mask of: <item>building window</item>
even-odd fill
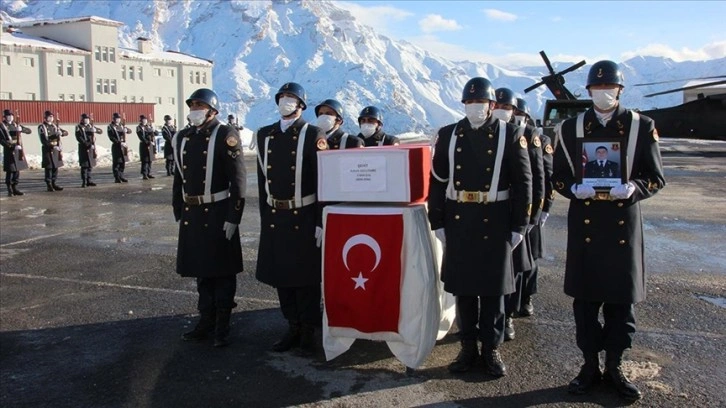
[[[31,92],[27,92],[26,95],[26,100],[35,101],[36,99],[36,94]]]
[[[80,77],[84,77],[84,64],[82,61],[78,61],[77,63],[78,71],[78,76]]]
[[[206,72],[202,72],[202,82],[203,84],[207,84],[207,76]]]
[[[101,61],[101,48],[100,46],[96,46],[95,49],[95,58],[97,61]]]
[[[167,69],[167,73],[168,77],[172,77],[171,78],[175,77],[175,73],[174,69]]]
[[[96,82],[96,90],[98,94],[102,93],[102,81],[101,79],[97,79]]]
[[[74,101],[75,99],[75,95],[73,94],[69,94],[68,96],[68,100],[70,101]]]
[[[192,83],[193,85],[194,81],[194,72],[192,71],[190,71],[190,77],[189,75],[190,83]]]
[[[0,92],[0,99],[4,100],[8,100],[12,99],[11,94],[10,92]]]
[[[115,62],[115,49],[114,47],[110,47],[109,50],[109,58],[110,62]]]
[[[113,78],[110,82],[110,93],[113,94],[117,94],[117,81],[114,79]]]
[[[102,47],[102,52],[101,50],[102,55],[102,59],[104,62],[108,62],[108,47]]]
[[[34,58],[30,57],[24,57],[24,65],[28,67],[34,67]]]
[[[121,75],[122,79],[126,80],[126,67],[127,66],[123,65],[121,67]]]
[[[144,98],[145,97],[141,96],[139,98],[138,97],[139,103],[143,103],[144,102]]]
[[[196,83],[199,84],[201,83],[200,77],[201,77],[200,73],[198,70],[196,73]]]
[[[139,66],[138,69],[138,77],[140,81],[143,81],[143,71],[141,66]]]
[[[135,80],[135,67],[131,66],[129,66],[129,79],[131,80]]]
[[[136,102],[136,98],[135,96],[131,96],[131,102],[134,103]]]
[[[174,97],[170,97],[168,98],[169,104],[174,105],[175,105],[175,99]]]
[[[124,103],[128,102],[128,98],[127,96],[123,96],[122,100],[124,101],[122,102],[126,102]]]
[[[160,77],[161,75],[161,69],[159,68],[154,68],[154,76],[156,77]]]
[[[63,95],[62,93],[58,95],[58,98],[60,101],[64,101],[65,100],[64,93]]]
[[[160,97],[155,97],[156,103],[156,104],[160,104],[158,105],[162,104],[162,98]]]
[[[10,56],[8,55],[3,55],[1,59],[0,57],[0,64],[5,65],[10,65]]]
[[[85,95],[82,94],[78,96],[78,100],[81,101],[85,101]]]
[[[57,60],[57,72],[59,76],[63,76],[63,60]]]
[[[110,84],[108,79],[105,79],[103,82],[103,93],[106,94],[110,93]]]
[[[74,72],[73,71],[73,61],[69,61],[71,60],[67,61],[66,69],[68,77],[69,76],[73,76]]]

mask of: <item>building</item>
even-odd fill
[[[4,26],[0,35],[0,101],[50,101],[98,103],[145,104],[153,104],[153,112],[144,112],[160,128],[164,114],[172,116],[180,126],[184,126],[187,108],[184,102],[193,91],[201,87],[212,88],[212,61],[177,52],[153,50],[151,41],[144,38],[137,38],[138,49],[121,48],[118,43],[118,29],[124,23],[95,16],[66,19],[30,21]],[[25,123],[37,123],[42,119],[25,117]],[[138,117],[127,117],[127,124],[138,122]],[[97,118],[98,123],[107,123],[111,118]],[[139,110],[130,108],[129,112]]]

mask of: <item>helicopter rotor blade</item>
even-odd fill
[[[694,78],[689,78],[670,80],[656,82],[646,83],[636,84],[632,86],[644,86],[661,84],[686,81],[694,80],[711,79],[726,78],[726,75],[719,75],[717,76],[702,77]]]
[[[701,84],[673,89],[661,92],[645,95],[643,97],[649,97],[666,94],[672,93],[684,90],[703,88],[704,87],[722,84],[726,84],[726,79],[721,81],[717,81]]]
[[[587,63],[585,62],[587,61],[583,60],[578,63],[558,73],[558,75],[563,75],[570,72],[578,69]]]
[[[524,89],[524,93],[527,93],[537,88],[545,83],[544,81],[541,81],[537,83]]]
[[[547,56],[545,52],[543,50],[539,52],[539,53],[544,61],[550,73],[550,74],[554,75],[555,73],[550,61]]]

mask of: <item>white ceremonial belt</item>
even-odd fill
[[[224,200],[229,197],[229,189],[224,190],[219,192],[207,195],[199,195],[195,196],[185,195],[184,200],[185,204],[192,205],[198,205],[207,204]]]
[[[455,196],[451,197],[448,193],[447,198],[458,202],[471,203],[481,203],[488,202],[488,192],[478,191],[474,191],[454,190]],[[509,190],[504,190],[496,192],[496,198],[492,201],[503,201],[509,199]]]
[[[314,203],[317,201],[316,194],[311,194],[306,196],[302,197],[302,205],[297,206],[294,199],[284,200],[276,199],[268,196],[267,204],[276,209],[293,209],[303,207]]]

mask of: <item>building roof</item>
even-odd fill
[[[119,48],[119,55],[123,58],[152,61],[165,61],[178,63],[191,64],[210,67],[214,65],[212,61],[175,51],[154,51],[147,53],[142,53],[137,50],[125,48]]]
[[[90,52],[86,50],[74,47],[70,45],[40,37],[31,36],[15,30],[10,32],[4,32],[0,33],[0,44],[4,46],[25,47],[60,52],[84,54],[90,54]]]
[[[96,16],[84,16],[75,18],[57,19],[33,20],[14,22],[7,25],[13,27],[23,27],[49,25],[63,24],[87,21],[98,24],[118,27],[126,25],[122,22],[108,19]]]

